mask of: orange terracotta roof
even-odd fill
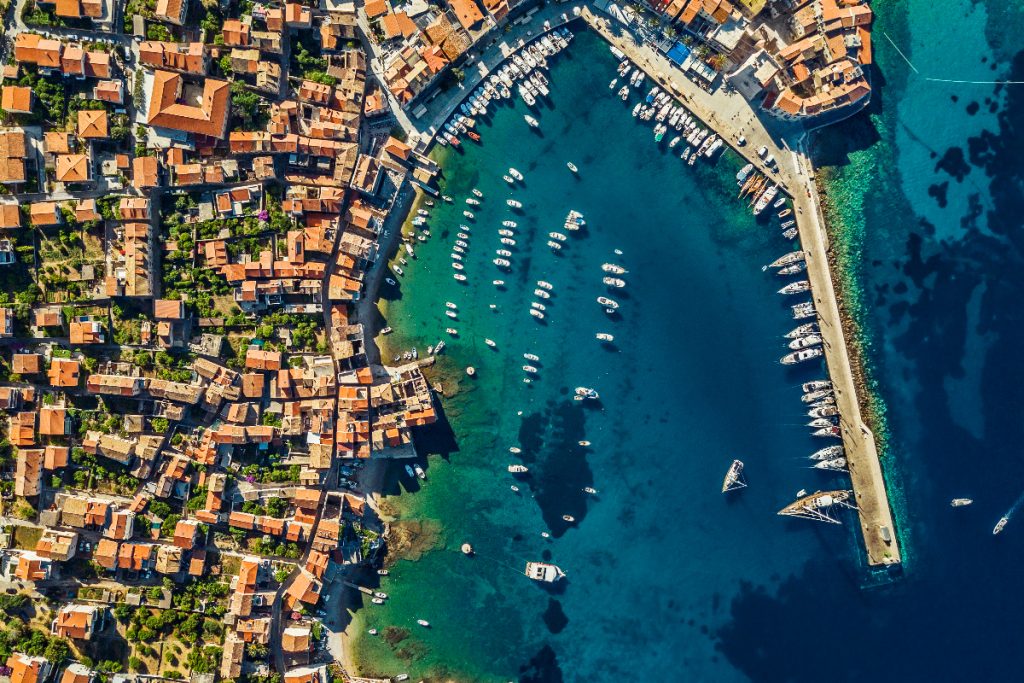
[[[8,112],[21,113],[31,113],[32,107],[32,89],[28,87],[18,86],[4,86],[0,95],[0,108]]]
[[[181,76],[167,71],[158,70],[154,73],[152,90],[150,94],[150,109],[147,123],[155,126],[218,138],[224,138],[230,100],[229,83],[211,78],[205,79],[200,106],[178,102],[182,81]]]

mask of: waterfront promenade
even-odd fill
[[[880,566],[900,563],[901,557],[875,439],[864,420],[828,256],[828,238],[816,190],[813,166],[801,144],[807,134],[803,126],[760,116],[737,91],[720,87],[709,93],[684,75],[676,66],[650,46],[640,44],[627,28],[581,3],[549,4],[539,10],[529,23],[513,25],[509,32],[493,40],[465,69],[466,79],[463,87],[443,92],[427,102],[417,118],[402,117],[399,121],[419,150],[427,148],[436,129],[446,120],[470,91],[522,43],[542,33],[545,20],[553,27],[576,18],[575,8],[579,8],[579,17],[647,73],[647,77],[671,93],[731,147],[793,198],[795,216],[808,267],[807,272],[819,318],[827,365],[841,415],[842,434],[869,565]],[[764,146],[777,162],[777,168],[769,167],[756,152]],[[747,144],[738,144],[742,135]]]

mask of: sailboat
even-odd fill
[[[747,485],[743,477],[744,462],[734,458],[725,476],[722,488],[722,493],[736,490],[747,487]]]

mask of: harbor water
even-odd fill
[[[955,40],[966,79],[1024,78],[1024,57],[1012,55],[1015,11],[990,3],[954,2],[958,22],[938,23],[934,4],[875,2],[880,89],[870,113],[847,123],[816,154],[829,162],[825,187],[869,368],[885,410],[887,464],[907,562],[903,576],[879,578],[864,569],[853,510],[836,511],[842,527],[776,516],[800,489],[841,487],[844,479],[810,469],[806,455],[829,443],[809,437],[799,383],[821,377],[821,366],[782,367],[792,302],[774,292],[785,282],[761,267],[791,248],[772,221],[756,221],[736,194],[736,156],[690,167],[653,138],[652,127],[629,116],[639,91],[623,104],[607,86],[617,64],[602,41],[577,23],[571,49],[551,61],[551,98],[536,111],[506,103],[478,126],[484,144],[440,152],[444,192],[455,200],[431,209],[428,241],[419,242],[396,287],[384,289],[382,311],[395,332],[382,340],[386,355],[446,341],[432,378],[445,389],[445,420],[419,437],[428,480],[418,483],[395,466],[382,503],[408,537],[380,587],[391,596],[383,606],[364,604],[349,627],[359,672],[466,681],[610,681],[623,679],[791,681],[824,674],[843,680],[1016,679],[1021,593],[1014,582],[1021,545],[1013,522],[995,539],[990,528],[1024,488],[1017,349],[1024,330],[1013,296],[1022,290],[1019,246],[1021,97],[1011,88],[933,84],[916,79],[880,33],[886,31],[923,72]],[[569,576],[551,588],[529,581],[521,572],[531,560],[554,562]],[[557,256],[546,244],[572,208],[584,213],[588,229],[569,236]],[[749,488],[724,497],[721,479],[734,457],[745,461]],[[625,266],[626,289],[609,291],[601,282],[606,261]],[[460,231],[469,235],[461,263],[468,282],[454,281],[450,254]],[[498,242],[504,220],[516,221],[514,246]],[[576,386],[594,387],[601,401],[573,401]],[[508,272],[492,264],[497,248],[512,251]],[[526,177],[512,188],[501,178],[511,166]],[[553,284],[550,300],[534,295],[538,279]],[[605,314],[598,295],[620,302],[616,316]],[[955,495],[977,500],[969,508],[949,508]],[[531,301],[545,305],[543,323],[530,316]],[[464,203],[474,187],[484,194],[479,207]],[[517,462],[530,467],[526,476],[507,473]],[[612,346],[595,340],[598,331],[615,335]],[[526,112],[540,120],[539,132],[526,125]]]

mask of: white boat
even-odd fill
[[[453,276],[457,281],[465,281],[467,280],[467,276],[461,273],[454,273]]]
[[[502,225],[508,228],[515,228],[517,227],[517,223],[515,221],[511,220],[506,220],[502,222]]]
[[[508,472],[513,473],[526,473],[530,470],[524,465],[518,464],[512,464],[507,467]]]
[[[522,367],[523,371],[528,373],[530,374],[534,374],[538,373],[538,369],[536,367],[529,365],[523,365]]]
[[[609,84],[609,89],[614,89],[616,84],[617,84],[618,80],[617,78],[613,78]]]
[[[1004,516],[998,521],[993,530],[993,535],[999,534],[1005,527],[1009,520],[1009,516]]]
[[[571,524],[576,522],[576,519],[571,515],[566,514],[562,516],[562,519],[566,522]]]
[[[563,242],[567,240],[567,236],[561,233],[555,232],[550,232],[548,236],[559,241],[563,241]]]
[[[458,270],[460,271],[464,269],[464,268],[463,264],[456,261],[451,264],[453,269]]]
[[[545,314],[539,310],[531,309],[530,312],[531,315],[536,318],[542,320],[545,318]]]
[[[515,246],[517,241],[513,239],[508,237],[502,237],[500,240],[501,243],[505,245],[511,246]]]
[[[602,269],[604,272],[621,275],[622,274],[626,274],[628,271],[624,268],[618,265],[609,263],[602,264]]]
[[[567,162],[566,167],[573,173],[578,173],[578,168],[571,162]]]
[[[516,181],[521,181],[525,178],[523,176],[517,169],[509,167],[508,171],[509,175],[513,177]]]
[[[529,115],[524,115],[524,119],[528,125],[534,128],[539,128],[539,122],[533,117]]]
[[[553,289],[553,285],[546,281],[541,280],[537,281],[537,285],[542,288],[549,291]]]
[[[534,354],[530,353],[524,353],[523,356],[526,360],[530,361],[537,362],[540,360],[538,356]]]
[[[954,498],[950,503],[951,507],[959,507],[971,505],[973,502],[973,500],[969,498]]]
[[[809,280],[800,280],[789,284],[778,290],[778,294],[788,295],[801,293],[809,291],[811,287]]]
[[[562,247],[561,243],[551,240],[547,241],[547,245],[551,248],[556,251],[560,250]]]
[[[422,619],[417,619],[417,624],[421,626],[426,628],[430,627],[430,623],[426,620]]]
[[[817,335],[809,335],[797,338],[789,342],[788,347],[793,350],[797,350],[817,346],[822,344],[822,338]]]
[[[500,267],[510,267],[511,263],[507,259],[501,258],[495,258],[492,262],[496,265]]]
[[[600,341],[607,342],[614,342],[614,336],[610,334],[606,333],[596,333],[596,339]]]
[[[454,328],[446,328],[446,332],[451,335],[454,336],[458,336],[458,330]]]
[[[588,486],[589,487],[584,487],[582,490],[586,493],[593,495],[595,495],[598,493],[596,489]]]
[[[619,305],[617,302],[607,297],[601,296],[597,298],[597,302],[603,306],[609,309],[613,310],[618,309]]]
[[[379,598],[374,597],[370,601],[374,604],[380,605],[384,604],[384,600]]]
[[[513,231],[509,229],[499,229],[498,233],[499,233],[500,236],[508,237],[512,237],[515,235],[514,231]]]
[[[820,449],[808,457],[812,460],[829,460],[844,456],[844,449],[842,445],[833,445]]]
[[[521,208],[522,204],[518,200],[512,199],[506,199],[506,203],[509,207],[516,208]]]
[[[611,276],[607,276],[602,279],[602,282],[609,287],[622,288],[626,286],[625,281],[619,278],[609,277]]]
[[[538,288],[534,290],[534,295],[544,299],[549,299],[551,295],[548,291]]]
[[[637,117],[643,107],[643,104],[638,102],[632,111],[632,115],[633,117]]]
[[[725,493],[747,487],[747,485],[743,477],[744,463],[738,459],[734,459],[728,469],[724,478],[721,492]]]
[[[404,276],[404,271],[398,266],[392,266],[392,270],[397,274],[400,276]]]
[[[575,396],[584,399],[596,400],[600,398],[598,392],[592,388],[579,386],[575,388],[574,393]]]
[[[512,255],[511,251],[510,251],[506,249],[500,249],[496,250],[496,255],[503,257],[510,258]]]
[[[539,562],[526,562],[525,575],[529,578],[536,581],[547,583],[553,583],[565,577],[565,573],[557,566],[552,564]]]
[[[515,180],[510,176],[506,174],[507,175],[503,175],[503,179],[508,183],[510,184],[514,184]]]
[[[422,467],[418,463],[413,465],[413,468],[417,477],[422,480],[426,480],[426,474]]]
[[[803,261],[805,256],[803,250],[799,250],[790,252],[780,257],[770,264],[769,265],[770,268],[779,268],[790,265],[799,261]]]
[[[496,280],[492,280],[492,285],[496,286],[497,287],[503,287],[505,283],[504,282],[503,280],[497,279]]]
[[[483,198],[483,194],[479,189],[475,188],[471,189],[471,193],[475,196],[479,198]]]
[[[538,302],[531,302],[531,308],[537,310],[543,311],[547,310],[545,305]]]
[[[468,197],[465,201],[467,205],[475,206],[479,206],[481,202],[477,199],[473,197]]]
[[[815,391],[828,390],[832,390],[832,382],[828,380],[815,380],[802,384],[802,389],[804,393],[809,393]],[[817,331],[817,325],[813,323],[800,327],[808,327],[813,328],[803,334],[816,333]],[[796,334],[795,336],[800,336],[800,334]]]
[[[819,347],[804,349],[785,355],[780,361],[782,364],[791,365],[817,358],[823,355],[823,350]]]
[[[846,472],[847,471],[847,462],[846,458],[841,457],[835,459],[819,461],[813,466],[815,469]]]
[[[475,215],[471,212],[467,210],[464,210],[463,213],[464,217],[465,217],[469,219],[475,219]]]
[[[496,348],[497,344],[492,340],[488,338],[485,338],[484,341],[486,345],[492,348]]]
[[[445,313],[448,317],[453,319],[457,319],[458,315],[456,311],[448,310],[446,310]]]

